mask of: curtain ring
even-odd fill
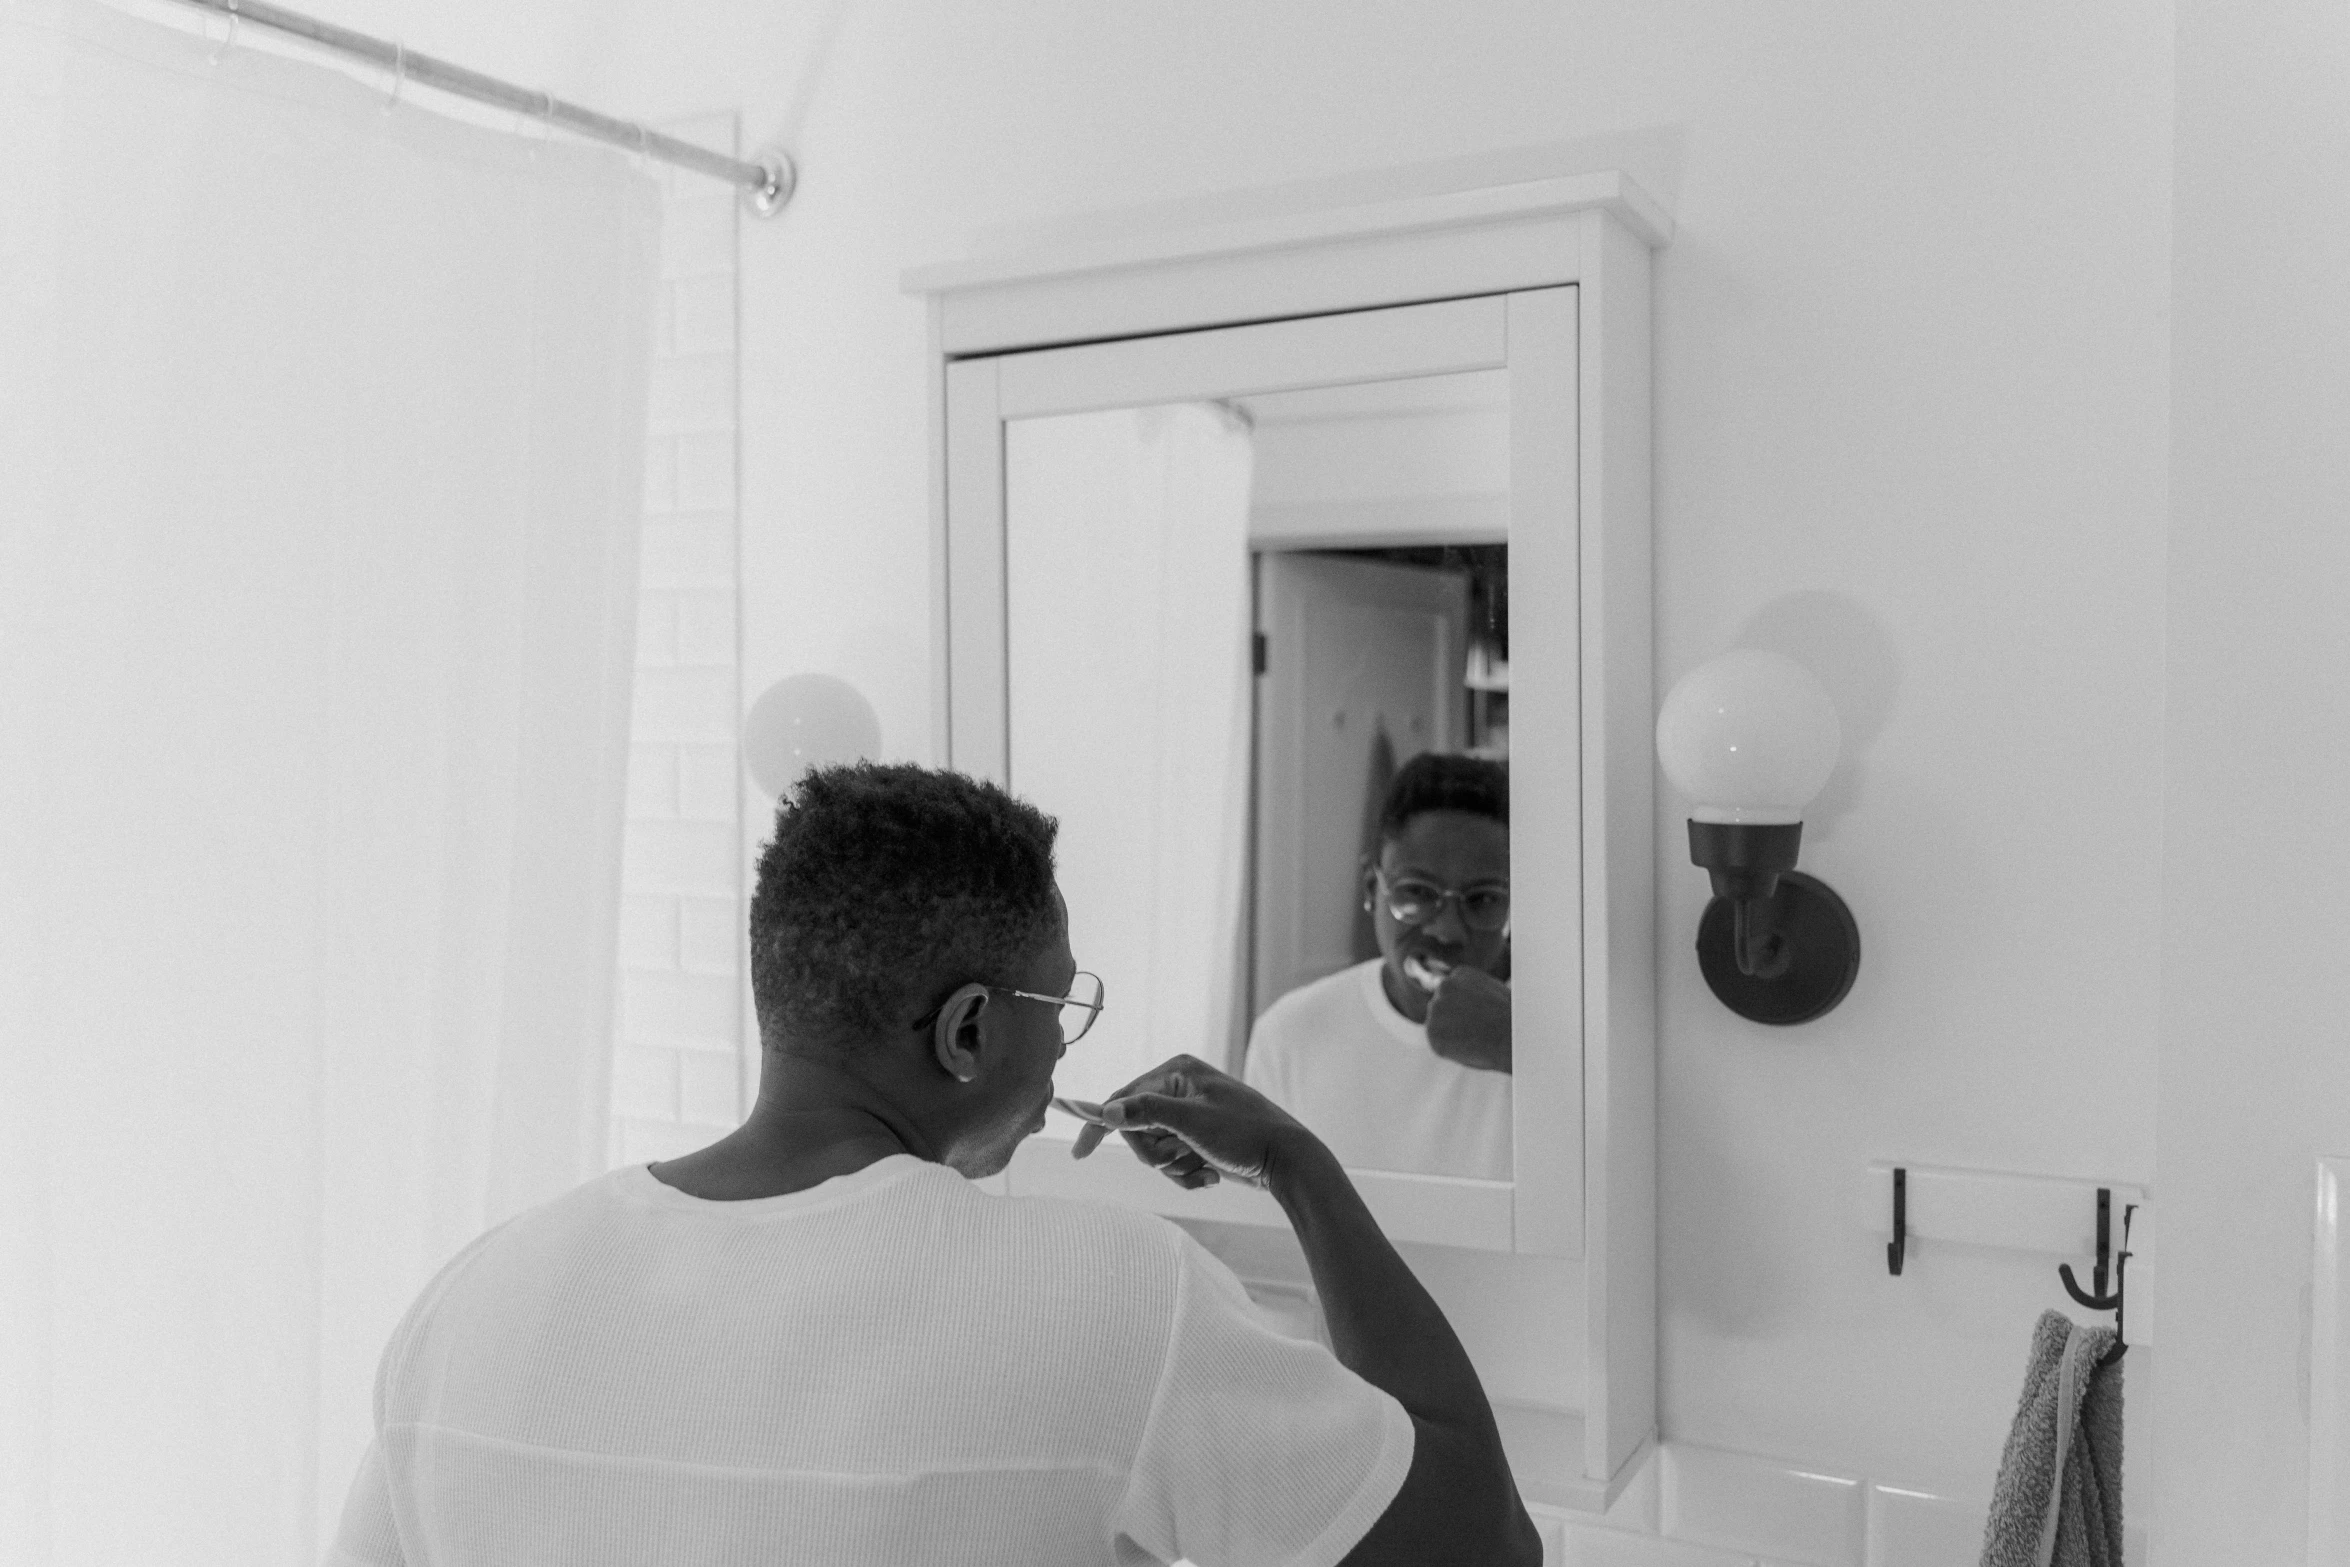
[[[215,45],[208,59],[208,66],[217,67],[226,53],[234,44],[239,23],[238,0],[226,0],[227,27],[219,43]]]
[[[397,107],[404,87],[405,73],[405,58],[404,43],[395,39],[394,46],[395,55],[391,86],[382,110],[388,116]]]

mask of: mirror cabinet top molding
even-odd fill
[[[1651,259],[1673,222],[1637,184],[1612,171],[1311,210],[1266,211],[1295,193],[1240,193],[1232,221],[1130,232],[907,273],[930,307],[933,756],[1002,783],[1062,819],[1060,869],[1078,961],[1107,982],[1103,1021],[1057,1070],[1055,1093],[1095,1099],[1168,1056],[1188,1051],[1246,1077],[1324,1134],[1392,1239],[1453,1249],[1539,1325],[1495,1334],[1484,1371],[1528,1501],[1603,1509],[1655,1442],[1656,1006],[1650,447]],[[1058,1120],[1017,1152],[1002,1190],[1103,1198],[1205,1225],[1283,1226],[1271,1198],[1237,1186],[1182,1191],[1110,1145],[1078,1165]]]
[[[1600,217],[1644,254],[1669,242],[1674,221],[1653,197],[1622,173],[1606,170],[1440,194],[1104,237],[1033,251],[930,265],[904,273],[904,290],[932,297],[936,349],[949,358],[994,352],[1579,282],[1594,261],[1593,221]]]

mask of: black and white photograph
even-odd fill
[[[1889,6],[1820,0],[0,0],[0,1567],[2350,1567],[2350,154],[2350,7],[2307,0]]]

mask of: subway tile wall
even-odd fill
[[[1654,1455],[1604,1518],[1534,1509],[1545,1538],[1547,1567],[1975,1567],[1980,1559],[1992,1476],[1986,1473],[1982,1495],[1969,1497],[1939,1495],[1866,1477],[1827,1473],[1774,1458],[1668,1441]],[[2146,1557],[2144,1530],[2125,1528],[2126,1567],[2143,1567]]]
[[[664,213],[658,334],[650,389],[637,658],[624,847],[610,1159],[616,1165],[669,1158],[706,1144],[740,1122],[744,1079],[743,888],[740,824],[737,448],[737,204],[731,189],[705,178],[661,167]],[[664,124],[670,134],[732,154],[738,147],[735,115],[718,113]]]

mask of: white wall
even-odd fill
[[[1658,679],[1739,641],[1779,647],[1811,662],[1841,701],[1849,753],[1807,835],[1806,863],[1848,896],[1864,931],[1861,980],[1837,1014],[1795,1032],[1745,1026],[1710,1000],[1686,951],[1704,892],[1666,805],[1661,1105],[1663,1422],[1668,1435],[1966,1495],[1988,1491],[2036,1309],[2061,1301],[2044,1260],[1921,1249],[1899,1281],[1847,1214],[1846,1181],[1872,1158],[2153,1181],[2161,856],[2171,237],[2172,34],[2168,5],[1604,3],[1206,0],[791,8],[735,0],[677,9],[610,0],[569,12],[580,89],[614,111],[654,115],[739,104],[749,144],[785,128],[805,181],[785,219],[744,230],[744,691],[803,668],[843,674],[874,699],[891,755],[928,755],[923,311],[896,288],[903,267],[965,253],[976,235],[1152,202],[1178,213],[1213,192],[1453,160],[1420,184],[1621,166],[1662,196],[1681,224],[1656,273]],[[410,42],[462,31],[456,0],[414,0]],[[2294,875],[2298,906],[2316,910],[2326,878]],[[2129,1362],[2137,1408],[2160,1350]],[[2263,844],[2300,844],[2280,817]]]
[[[2243,8],[2218,0],[2180,0],[2179,14],[2171,561],[2160,1137],[2166,1262],[2160,1313],[2180,1349],[2164,1361],[2157,1457],[2164,1563],[2302,1561],[2306,1321],[2315,1156],[2350,1151],[2350,1053],[2341,1042],[2350,1004],[2350,856],[2338,784],[2350,767],[2344,676],[2350,666],[2350,201],[2350,14],[2306,0]]]

